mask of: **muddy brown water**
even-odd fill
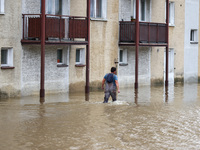
[[[85,100],[85,93],[46,95],[45,103],[40,104],[38,96],[30,97],[25,97],[18,99],[0,99],[0,150],[159,150],[163,149],[176,150],[200,149],[200,85],[196,84],[184,84],[186,85],[169,86],[168,90],[163,87],[151,87],[147,86],[141,87],[136,92],[133,88],[121,89],[121,94],[118,94],[118,101],[113,103],[110,99],[108,104],[103,104],[103,92],[91,92],[88,99]]]

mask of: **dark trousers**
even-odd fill
[[[105,92],[104,103],[107,103],[109,99],[110,95],[112,97],[112,101],[116,101],[116,86],[113,85],[113,83],[106,83],[105,86]]]

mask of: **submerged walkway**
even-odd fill
[[[47,95],[44,104],[40,104],[38,97],[26,97],[19,99],[4,99],[0,100],[0,125],[1,131],[0,138],[1,150],[31,150],[35,149],[44,150],[55,150],[59,149],[66,150],[90,150],[119,149],[131,150],[152,149],[200,149],[200,85],[194,84],[189,85],[170,87],[167,91],[162,87],[140,87],[136,96],[133,88],[125,89],[121,89],[121,92],[118,96],[118,101],[113,103],[110,100],[108,104],[103,104],[103,92],[90,92],[89,101],[85,101],[85,97],[84,93],[65,94],[53,95]]]

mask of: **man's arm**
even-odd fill
[[[118,90],[118,93],[120,93],[118,80],[115,80],[115,83]]]
[[[106,80],[104,79],[106,78],[103,78],[102,83],[102,89],[104,89],[104,84]]]

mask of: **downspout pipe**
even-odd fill
[[[88,44],[86,46],[86,80],[85,93],[89,93],[90,92],[89,88],[90,89],[89,81],[90,77],[89,79],[90,75],[89,77],[90,73],[90,0],[87,0],[87,38]]]
[[[44,82],[45,80],[45,0],[42,0],[41,7],[41,74],[40,89],[40,98],[44,98],[45,96]]]
[[[136,36],[135,40],[136,38],[135,46],[136,44],[135,55],[135,89],[138,89],[138,62],[139,48],[139,37],[140,39],[139,33],[139,29],[140,31],[139,26],[139,0],[136,0],[136,35],[134,36]]]
[[[168,57],[169,53],[169,0],[166,0],[166,33],[167,31],[166,38],[167,45],[166,48],[166,75],[165,82],[165,86],[168,86],[168,65],[169,61],[168,63],[169,55]]]

